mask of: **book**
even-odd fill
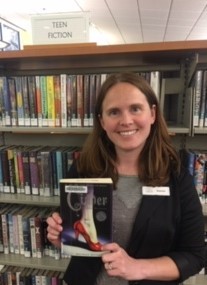
[[[84,113],[83,100],[83,75],[79,74],[78,74],[76,79],[77,87],[76,98],[77,96],[77,125],[78,127],[82,127],[83,125]]]
[[[10,95],[9,98],[10,96],[11,113],[11,125],[13,126],[17,126],[17,117],[18,119],[17,112],[17,105],[16,90],[15,79],[11,77],[7,79],[8,81],[8,90]]]
[[[7,77],[5,76],[0,76],[0,96],[2,96],[3,100],[3,109],[2,116],[3,126],[11,126],[11,107],[10,94],[8,88],[8,84]]]
[[[47,79],[45,75],[41,75],[43,76],[40,76],[40,86],[41,98],[42,114],[42,126],[47,127],[48,125],[48,111],[47,94]]]
[[[93,257],[102,255],[104,251],[101,251],[101,245],[107,243],[112,242],[112,192],[113,186],[111,178],[88,178],[70,179],[66,178],[64,179],[60,179],[60,213],[63,220],[62,227],[63,225],[63,230],[61,234],[61,254],[64,258],[72,255],[81,256],[89,256]]]
[[[58,75],[54,75],[53,79],[54,83],[54,93],[55,109],[55,125],[56,127],[60,127],[61,125],[61,87],[60,76]]]
[[[201,105],[200,107],[201,102],[202,86],[203,70],[197,70],[195,74],[194,85],[194,93],[193,110],[193,126],[195,127],[199,127],[199,121],[200,111]]]
[[[61,74],[60,76],[61,92],[61,127],[67,127],[67,112],[68,108],[67,103],[67,87],[66,89],[67,83],[67,75],[65,74]]]
[[[40,85],[40,76],[36,75],[35,77],[36,91],[36,96],[37,108],[38,124],[39,127],[42,127],[42,100],[41,96],[42,97]]]
[[[25,112],[23,102],[23,93],[22,82],[21,77],[16,76],[15,79],[16,90],[17,106],[18,126],[24,126],[25,124]]]
[[[50,75],[48,75],[46,76],[47,84],[47,100],[48,118],[48,126],[53,127],[55,126],[55,99],[54,82],[54,76]]]
[[[31,126],[38,126],[38,119],[37,106],[36,89],[36,81],[35,76],[29,76],[27,77],[28,83],[28,90],[29,102],[30,110],[31,122]]]
[[[28,83],[27,76],[23,76],[21,77],[22,85],[23,102],[24,116],[24,122],[25,126],[30,126],[31,124],[31,118],[30,105],[29,98]]]

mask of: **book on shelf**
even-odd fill
[[[67,119],[68,125],[68,126],[77,127],[77,117],[78,119],[77,110],[77,75],[68,75],[67,80],[67,115],[68,121]]]
[[[11,77],[9,77],[8,80],[8,89],[10,101],[11,109],[11,125],[13,126],[17,126],[17,122],[18,118],[17,113],[17,105],[16,90],[15,79]]]
[[[77,127],[82,127],[83,125],[83,119],[84,115],[83,114],[84,110],[83,105],[83,77],[84,79],[83,75],[79,74],[77,76],[76,74],[77,90],[76,94],[77,98]]]
[[[38,126],[41,127],[42,127],[42,97],[40,83],[40,76],[38,75],[35,76],[36,94],[37,110]]]
[[[54,75],[53,79],[54,83],[54,93],[55,109],[55,125],[56,127],[60,127],[61,125],[61,85],[60,76],[58,75]]]
[[[201,104],[202,87],[203,71],[204,70],[197,70],[195,74],[194,82],[193,86],[194,90],[193,109],[193,127],[199,127],[199,120]]]
[[[8,89],[8,84],[7,77],[5,76],[0,76],[0,96],[1,96],[3,100],[2,101],[2,125],[5,126],[11,126],[11,108],[10,95]]]
[[[88,127],[89,125],[89,120],[90,116],[89,109],[90,103],[89,98],[90,100],[89,96],[89,92],[90,88],[89,89],[90,85],[89,87],[90,81],[89,82],[90,78],[90,75],[88,74],[84,74],[83,87],[83,114],[84,118],[83,121],[83,125],[84,127]]]
[[[74,255],[79,256],[89,256],[93,257],[102,255],[101,246],[106,243],[112,242],[112,194],[113,186],[111,178],[83,178],[71,179],[65,178],[60,180],[60,213],[63,220],[62,227],[63,225],[63,230],[61,234],[61,256],[66,257]]]
[[[47,80],[47,101],[48,107],[47,105],[48,111],[48,126],[50,127],[54,127],[55,125],[55,99],[54,82],[54,76],[52,75],[48,75],[46,76]]]
[[[27,76],[23,76],[21,77],[22,85],[23,104],[24,114],[24,125],[27,126],[31,126],[31,118],[30,105],[29,98],[28,85],[28,81]]]
[[[38,119],[37,106],[36,89],[36,82],[35,76],[31,76],[33,75],[27,77],[28,83],[28,88],[29,102],[30,110],[31,122],[31,126],[38,126]]]
[[[17,76],[13,77],[15,78],[16,92],[17,108],[18,125],[19,126],[24,126],[25,124],[25,111],[23,103],[23,90],[22,81],[21,77]]]
[[[161,79],[161,75],[160,71],[151,71],[150,74],[150,82],[149,82],[151,87],[156,95],[156,96],[159,102],[160,95],[161,83],[160,85]]]
[[[61,94],[61,126],[63,127],[67,127],[67,111],[69,107],[67,105],[67,75],[65,74],[61,74],[60,77]]]

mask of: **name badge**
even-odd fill
[[[143,186],[142,189],[142,193],[143,195],[156,196],[170,196],[170,191],[169,187],[163,187],[165,186],[157,187]]]

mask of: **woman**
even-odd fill
[[[84,146],[79,158],[69,171],[69,177],[112,177],[115,188],[113,196],[114,243],[103,245],[101,250],[109,252],[103,254],[101,258],[72,257],[65,274],[65,281],[70,285],[96,284],[100,285],[131,284],[177,284],[200,271],[204,265],[204,229],[202,211],[198,196],[194,186],[192,177],[181,166],[178,154],[171,143],[165,122],[161,113],[156,96],[146,81],[142,78],[133,73],[123,73],[110,75],[103,84],[96,102],[93,131]],[[58,213],[54,213],[48,220],[48,238],[55,246],[60,246],[61,218]]]

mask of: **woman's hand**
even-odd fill
[[[60,248],[61,245],[60,234],[62,230],[62,225],[61,227],[62,222],[62,218],[60,217],[59,213],[55,212],[51,216],[47,218],[47,225],[48,223],[47,232],[48,232],[47,235],[48,240],[55,246],[59,248]]]
[[[136,260],[129,256],[124,249],[120,247],[117,243],[112,243],[101,246],[103,251],[107,251],[109,252],[103,254],[102,256],[102,260],[104,264],[104,266],[108,274],[108,275],[113,276],[120,277],[126,280],[133,280],[134,278],[133,274],[134,275],[133,271],[136,266]],[[141,275],[140,278],[141,280]]]

